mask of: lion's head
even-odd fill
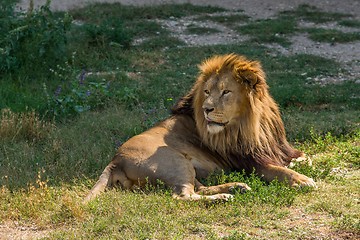
[[[211,149],[225,158],[248,158],[261,164],[271,163],[278,165],[287,165],[292,158],[300,157],[301,153],[290,146],[286,139],[284,127],[280,115],[278,107],[269,93],[264,72],[259,62],[249,60],[242,56],[231,54],[228,55],[216,56],[205,61],[199,66],[200,74],[190,93],[181,99],[173,109],[173,114],[189,114],[194,118],[201,140]]]

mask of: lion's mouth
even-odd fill
[[[226,125],[228,122],[223,123],[214,121],[207,118],[206,117],[207,124],[210,126],[222,126],[222,127],[226,126]]]

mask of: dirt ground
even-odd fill
[[[277,12],[285,10],[293,9],[302,4],[307,4],[315,6],[322,10],[333,12],[348,13],[359,16],[360,12],[360,0],[298,0],[294,1],[284,0],[229,0],[154,0],[52,0],[51,7],[55,10],[61,10],[61,11],[84,6],[89,3],[98,2],[104,2],[111,3],[118,2],[127,5],[153,5],[177,3],[190,3],[196,5],[205,5],[217,6],[232,10],[244,10],[246,14],[254,18],[267,18],[276,14]],[[29,4],[30,0],[21,0],[19,7],[26,8]],[[47,0],[34,0],[34,5],[36,6],[43,5]]]

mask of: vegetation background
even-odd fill
[[[145,6],[130,6],[119,4],[94,4],[66,11],[54,11],[48,2],[37,8],[30,4],[26,11],[16,11],[16,0],[2,0],[0,7],[0,239],[290,239],[360,239],[360,169],[360,56],[360,21],[355,1],[349,11],[344,11],[342,2],[330,11],[328,4],[322,8],[316,0],[313,5],[298,5],[288,8],[282,5],[270,14],[268,9],[256,14],[247,6],[245,11],[228,7],[184,4],[172,4]],[[135,191],[110,190],[88,205],[82,205],[81,201],[120,145],[130,137],[143,131],[169,115],[168,109],[190,88],[198,72],[196,65],[209,56],[235,52],[261,61],[266,72],[271,93],[280,105],[289,140],[298,148],[306,152],[312,159],[312,166],[298,164],[294,166],[296,170],[314,178],[318,185],[317,189],[291,189],[277,182],[268,184],[255,176],[246,176],[241,173],[217,173],[202,182],[209,184],[237,181],[246,182],[254,190],[246,194],[236,194],[233,202],[213,204],[175,201],[171,197],[171,190],[160,184]],[[263,6],[254,0],[254,7]]]

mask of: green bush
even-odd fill
[[[55,16],[49,9],[50,1],[48,0],[45,5],[34,11],[31,5],[27,13],[17,12],[14,9],[14,5],[7,2],[0,3],[0,66],[0,73],[13,72],[23,69],[27,71],[37,71],[48,68],[62,60],[66,57],[66,48],[67,44],[66,33],[70,28],[72,20],[70,16],[66,14],[62,18]]]
[[[89,38],[89,43],[94,45],[98,47],[105,47],[108,45],[118,45],[124,48],[129,48],[132,38],[129,33],[123,26],[122,22],[118,20],[105,20],[100,25],[92,24],[85,24],[84,28]]]
[[[57,87],[54,93],[49,93],[45,82],[43,87],[48,103],[48,111],[52,116],[59,117],[73,116],[83,112],[96,109],[105,105],[106,101],[110,98],[109,83],[104,79],[100,79],[97,77],[90,77],[85,70],[78,70],[74,69],[73,64],[67,61],[64,66],[57,65],[55,69],[49,69],[53,74],[53,80],[61,83]],[[72,57],[74,62],[75,53]]]

